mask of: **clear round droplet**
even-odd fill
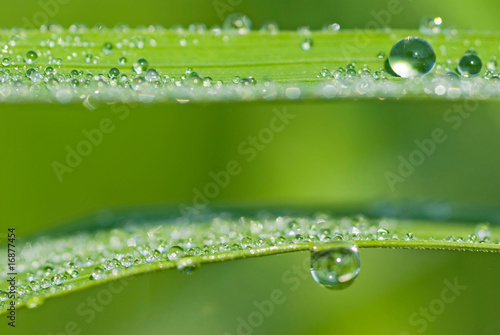
[[[97,280],[104,278],[105,274],[105,270],[101,267],[99,266],[94,268],[91,275],[92,279]]]
[[[325,287],[331,289],[345,289],[353,283],[360,271],[360,260],[357,246],[353,244],[342,242],[332,244],[316,245],[311,252],[311,273],[314,280]]]
[[[120,73],[119,69],[113,67],[113,68],[110,69],[108,73],[109,78],[118,78],[118,77]]]
[[[467,53],[462,56],[457,67],[458,72],[464,77],[469,78],[467,77],[472,77],[477,76],[480,72],[482,68],[482,62],[480,58],[476,54],[472,53]]]
[[[251,26],[251,21],[246,15],[238,13],[233,13],[228,15],[224,21],[222,27],[223,31],[235,32],[239,34],[246,34],[250,32]]]
[[[150,82],[159,80],[160,76],[157,70],[155,69],[149,69],[146,71],[145,78],[146,80]]]
[[[103,44],[102,49],[103,53],[107,55],[107,54],[111,54],[112,53],[114,49],[112,44],[108,42]]]
[[[139,74],[145,72],[146,72],[149,67],[149,63],[148,62],[145,58],[138,58],[133,64],[134,71]]]
[[[25,57],[24,59],[27,64],[32,64],[36,63],[36,62],[38,58],[38,54],[34,51],[31,50],[26,52]]]
[[[307,51],[308,51],[312,48],[313,44],[313,42],[311,38],[307,37],[308,38],[305,38],[301,44],[301,46],[302,50]]]
[[[169,260],[177,260],[183,256],[183,251],[182,247],[178,246],[172,246],[169,250],[167,256]]]
[[[420,75],[424,75],[432,71],[436,62],[436,56],[434,51],[430,44],[422,38],[410,36],[397,41],[391,50],[388,60],[390,65],[390,66],[395,73],[400,76],[405,78],[414,77]]]

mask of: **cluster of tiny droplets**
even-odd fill
[[[241,218],[237,220],[226,219],[227,216],[219,216],[209,221],[184,223],[177,221],[158,221],[138,222],[128,219],[117,229],[100,230],[93,232],[82,232],[58,238],[40,237],[19,246],[20,251],[17,267],[18,277],[17,304],[26,303],[28,307],[34,307],[43,300],[43,296],[63,290],[71,290],[83,283],[81,279],[100,280],[107,277],[115,277],[136,267],[160,264],[166,268],[176,268],[186,273],[196,270],[200,263],[216,260],[222,256],[243,251],[251,254],[265,251],[277,246],[288,247],[291,251],[294,247],[344,241],[403,240],[407,241],[418,240],[419,237],[398,227],[395,221],[387,219],[377,220],[369,220],[362,216],[351,218],[347,217],[335,219],[327,215],[319,215],[313,218],[280,217],[272,219],[259,219]],[[500,243],[489,239],[491,235],[488,225],[482,224],[477,227],[475,232],[464,238],[449,236],[445,240],[470,243]],[[0,290],[0,309],[5,307],[7,292]],[[0,276],[0,282],[7,283],[5,273]]]
[[[438,45],[432,46],[444,55],[447,48],[465,48],[462,59],[447,59],[441,64],[435,64],[435,71],[406,81],[389,80],[393,75],[382,63],[392,56],[387,57],[389,50],[380,50],[373,58],[380,61],[380,68],[372,70],[367,66],[353,61],[342,67],[329,65],[310,75],[313,83],[281,83],[268,78],[234,75],[233,79],[225,81],[202,74],[188,67],[184,72],[166,73],[154,68],[160,66],[140,55],[142,50],[159,47],[164,36],[175,39],[181,47],[196,46],[207,36],[224,44],[230,44],[233,39],[242,38],[251,31],[252,22],[246,15],[234,13],[226,18],[222,25],[209,28],[199,22],[185,27],[175,25],[169,30],[157,25],[143,26],[132,29],[124,24],[110,28],[100,25],[90,28],[81,24],[73,24],[65,31],[60,25],[50,24],[41,27],[39,31],[49,33],[31,50],[25,51],[24,45],[30,32],[20,29],[11,29],[9,39],[3,42],[0,73],[0,102],[29,102],[81,103],[91,110],[99,103],[110,102],[171,102],[214,101],[291,100],[314,98],[330,99],[345,98],[385,98],[418,95],[441,96],[451,99],[472,97],[482,99],[498,97],[500,90],[500,78],[495,54],[481,61],[474,48],[481,46],[481,40],[458,40],[456,28],[443,26],[441,17],[423,18],[420,27],[421,34],[430,36],[444,34],[447,41],[456,42],[452,46]],[[310,28],[303,25],[297,29],[298,46],[306,55],[316,48]],[[98,45],[86,37],[86,33],[102,31],[116,37]],[[279,32],[278,24],[269,20],[259,29],[260,33],[273,35]],[[322,30],[322,34],[332,34],[332,39],[340,29],[339,23],[326,23]],[[107,69],[99,71],[75,69],[81,63]],[[70,50],[58,54],[55,49]],[[392,37],[390,29],[384,32]]]

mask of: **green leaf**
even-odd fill
[[[175,101],[179,102],[202,101],[233,101],[299,99],[432,97],[454,99],[465,97],[488,99],[498,97],[498,73],[490,58],[498,53],[499,34],[461,32],[426,36],[414,30],[373,31],[369,30],[307,33],[284,31],[275,34],[254,31],[244,35],[222,31],[207,31],[201,32],[152,29],[139,30],[58,30],[54,31],[24,30],[17,32],[5,30],[0,31],[1,42],[13,53],[4,58],[3,80],[9,89],[1,96],[0,101],[15,102],[38,101],[67,103],[82,102],[91,109],[98,103],[124,101]],[[434,48],[437,58],[434,73],[423,77],[403,79],[390,74],[387,59],[393,45],[402,38],[415,35],[424,37]],[[460,57],[471,48],[483,59],[483,76],[452,81],[445,73],[455,72]],[[146,59],[150,69],[156,69],[159,74],[134,73],[133,63],[141,58]],[[32,58],[25,56],[33,50],[38,56],[34,64],[27,64]],[[313,44],[307,52],[302,48],[303,43],[310,40]],[[345,71],[348,67],[356,71],[345,77]],[[20,78],[26,86],[18,86]],[[50,70],[47,66],[54,68],[57,74]]]
[[[205,220],[189,220],[185,218],[157,220],[136,220],[129,218],[114,228],[92,230],[87,226],[83,230],[58,237],[41,236],[17,245],[18,259],[18,307],[26,306],[32,308],[41,304],[44,300],[123,278],[161,270],[176,269],[189,273],[206,264],[237,259],[274,255],[291,252],[311,250],[313,246],[349,241],[361,248],[402,248],[500,252],[500,227],[490,227],[486,224],[442,223],[386,219],[370,220],[360,216],[353,218],[335,218],[322,214],[299,217],[270,217],[233,219],[229,214],[221,214]],[[6,312],[7,304],[3,301],[2,313]],[[6,261],[2,259],[1,267],[7,267]],[[4,284],[7,278],[4,274],[1,279]]]

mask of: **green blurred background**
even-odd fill
[[[0,223],[4,227],[14,225],[22,237],[51,228],[63,228],[69,221],[109,208],[127,208],[131,206],[192,204],[194,188],[203,188],[211,179],[208,172],[223,170],[229,160],[242,158],[237,149],[239,144],[268,125],[275,108],[284,108],[296,117],[252,162],[243,164],[243,171],[210,203],[241,206],[274,205],[346,208],[382,200],[394,201],[403,199],[444,201],[490,208],[487,218],[498,217],[496,209],[500,202],[499,162],[500,118],[497,102],[483,102],[456,131],[442,119],[444,114],[455,102],[411,101],[336,101],[328,102],[205,104],[180,105],[162,104],[140,106],[131,110],[129,117],[122,121],[105,106],[91,112],[80,105],[0,105],[0,154],[2,158]],[[338,334],[361,333],[393,334],[420,333],[408,320],[409,316],[439,297],[446,279],[456,278],[468,288],[433,321],[425,332],[431,334],[496,334],[499,330],[494,314],[500,304],[498,259],[497,255],[435,252],[369,250],[361,252],[363,267],[359,280],[348,291],[328,292],[308,278],[299,290],[291,293],[280,277],[293,264],[301,264],[308,255],[304,253],[206,266],[189,278],[178,273],[159,273],[137,278],[88,324],[74,311],[82,301],[99,293],[100,287],[51,301],[35,310],[19,311],[17,334],[60,334],[68,322],[75,320],[84,334],[129,334],[148,333],[211,334],[235,333],[238,315],[244,317],[253,311],[252,301],[267,299],[274,288],[282,289],[288,299],[254,334]],[[1,27],[23,26],[42,10],[53,14],[49,19],[67,26],[78,21],[89,25],[126,23],[133,26],[157,23],[166,26],[202,22],[209,26],[222,23],[213,1],[160,2],[156,1],[41,1],[3,2]],[[360,28],[373,19],[372,11],[387,10],[387,1],[222,1],[236,12],[248,14],[257,29],[265,20],[274,19],[282,29],[295,29],[301,24],[318,30],[327,22],[338,22],[342,28]],[[403,13],[391,17],[390,27],[417,29],[421,18],[430,15],[442,16],[445,23],[456,27],[498,31],[498,17],[494,1],[468,3],[464,1],[402,1]],[[384,176],[385,171],[397,171],[399,155],[407,156],[416,148],[414,140],[427,138],[436,127],[444,128],[449,138],[404,182],[391,191]],[[96,128],[103,117],[109,117],[116,127],[74,170],[58,180],[52,168],[53,161],[64,162],[68,146],[74,147],[84,138],[82,131]]]

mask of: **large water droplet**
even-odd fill
[[[246,15],[238,13],[234,13],[229,15],[228,15],[224,21],[222,27],[224,31],[231,31],[236,32],[239,34],[246,34],[250,31],[251,27],[251,21]]]
[[[388,59],[390,66],[395,73],[402,77],[406,78],[429,73],[434,68],[436,61],[436,56],[434,51],[430,44],[422,38],[416,37],[407,37],[396,42],[391,51]]]
[[[352,284],[360,272],[360,260],[357,246],[349,243],[340,242],[333,244],[316,245],[311,252],[311,274],[316,282],[330,289],[342,289],[346,288]]]
[[[465,77],[472,77],[476,76],[480,73],[482,66],[482,62],[481,60],[476,54],[472,53],[466,53],[460,60],[457,69],[460,74]]]
[[[94,268],[91,275],[91,279],[98,280],[104,278],[105,274],[105,270],[101,267],[99,266]]]
[[[147,60],[144,58],[139,58],[133,63],[133,67],[136,73],[140,73],[139,74],[144,72],[149,68],[149,64]]]
[[[36,63],[36,62],[38,58],[38,54],[34,51],[31,50],[26,52],[25,57],[24,59],[27,64],[32,64]]]

